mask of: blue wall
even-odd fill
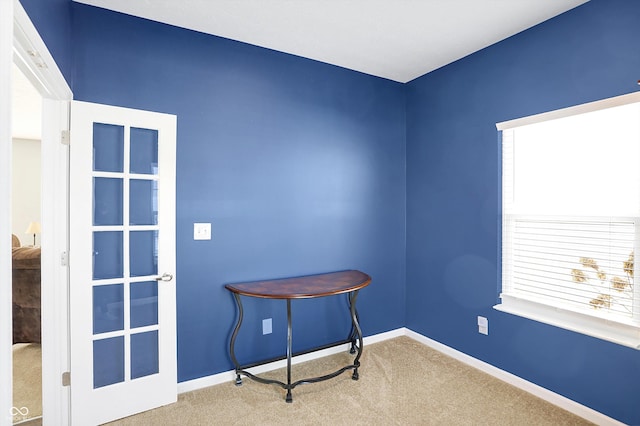
[[[640,2],[629,0],[594,0],[538,26],[415,80],[407,85],[407,327],[436,340],[629,424],[640,424],[640,355],[637,351],[493,310],[492,306],[499,301],[499,141],[495,123],[515,118],[636,91],[640,72]],[[489,318],[490,336],[478,335],[476,321],[478,314]]]
[[[177,261],[178,367],[180,382],[231,369],[227,342],[235,317],[235,304],[223,284],[357,268],[371,275],[374,282],[361,293],[357,304],[366,336],[404,326],[405,98],[403,85],[302,58],[73,3],[73,88],[75,99],[176,114],[178,118],[177,163]],[[245,322],[237,348],[243,362],[284,353],[286,341],[285,302],[248,299],[245,306]],[[307,349],[319,340],[326,343],[348,336],[346,297],[294,302],[294,349]],[[212,222],[212,241],[193,241],[193,222]],[[261,336],[262,318],[273,318],[274,334]],[[332,331],[339,324],[340,332]]]
[[[640,68],[640,2],[633,0],[592,0],[583,6],[404,85],[272,51],[59,0],[21,0],[74,90],[77,99],[178,114],[178,272],[179,381],[187,380],[231,369],[226,347],[235,309],[223,283],[353,268],[370,273],[374,279],[359,300],[365,335],[404,326],[629,424],[640,424],[640,356],[637,351],[493,310],[499,299],[499,143],[496,122],[636,91]],[[247,303],[251,313],[238,348],[250,358],[277,354],[284,345],[284,305],[278,302]],[[330,326],[344,321],[344,299],[294,303],[295,339],[300,350],[313,343],[301,334],[315,329],[323,340],[335,337]],[[212,221],[213,241],[192,241],[192,222]],[[263,337],[259,331],[261,318],[274,317],[274,335]],[[490,336],[477,334],[476,315],[489,317]]]

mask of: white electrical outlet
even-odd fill
[[[262,323],[263,335],[270,334],[272,333],[272,318],[267,318],[269,319],[263,319]]]
[[[478,332],[481,334],[488,335],[488,320],[486,317],[478,316],[477,318]]]
[[[211,223],[194,223],[194,240],[211,240]]]

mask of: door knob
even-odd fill
[[[173,275],[168,273],[164,273],[162,276],[154,278],[157,280],[155,281],[163,281],[167,282],[172,280],[173,279]]]

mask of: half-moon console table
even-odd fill
[[[292,389],[301,384],[318,382],[336,377],[347,370],[353,370],[352,379],[359,380],[358,370],[363,348],[363,339],[356,307],[356,299],[359,291],[371,282],[371,278],[365,273],[355,270],[344,271],[283,279],[251,282],[225,285],[228,290],[232,292],[238,307],[238,320],[233,331],[230,342],[230,356],[235,366],[236,378],[236,385],[242,385],[241,374],[261,383],[268,384],[277,384],[287,391],[286,402],[292,402]],[[335,346],[346,343],[351,343],[350,354],[357,354],[352,364],[346,366],[330,374],[291,382],[291,357],[299,354],[292,354],[292,336],[291,299],[315,298],[348,293],[349,307],[352,325],[351,330],[347,339],[314,350]],[[243,309],[240,296],[245,296],[272,299],[285,299],[287,307],[287,383],[275,380],[260,378],[245,369],[268,362],[245,365],[240,365],[235,354],[235,343],[243,318]]]

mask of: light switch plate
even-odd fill
[[[194,223],[194,240],[211,240],[211,223]]]

